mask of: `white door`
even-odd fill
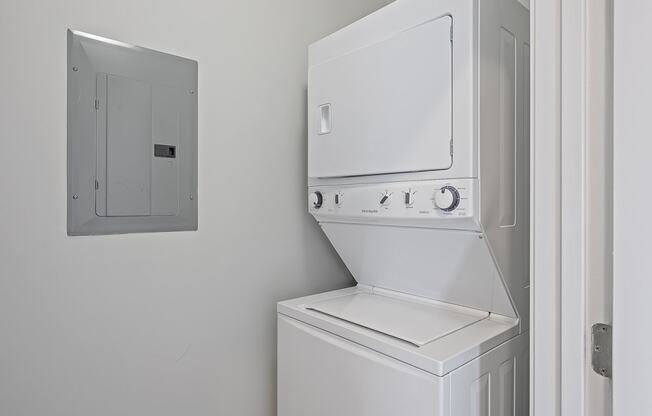
[[[614,317],[613,370],[613,415],[618,416],[641,415],[652,414],[652,397],[649,386],[652,369],[651,343],[652,339],[649,317],[652,306],[652,228],[649,211],[652,206],[652,134],[651,130],[652,112],[652,53],[649,42],[652,37],[652,3],[647,1],[622,0],[614,1],[614,183],[613,191],[614,207],[614,292],[613,313]]]

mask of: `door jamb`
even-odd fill
[[[536,416],[584,415],[585,393],[584,369],[586,364],[585,342],[585,235],[586,213],[585,207],[586,185],[585,181],[586,131],[585,125],[586,33],[586,0],[533,0],[531,6],[532,71],[531,138],[531,360],[530,414]]]

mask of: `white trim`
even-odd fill
[[[587,411],[587,367],[590,363],[587,351],[587,246],[586,242],[587,222],[587,60],[588,47],[587,34],[587,0],[549,0],[532,2],[533,75],[532,130],[532,238],[532,317],[531,414],[535,416],[585,416]]]
[[[587,365],[585,350],[586,312],[585,256],[586,252],[585,235],[586,213],[586,107],[586,7],[585,0],[563,0],[561,12],[561,139],[561,290],[561,415],[585,415],[585,369]]]
[[[560,285],[561,263],[560,241],[561,235],[561,33],[561,0],[534,0],[531,5],[531,33],[532,45],[531,64],[532,96],[531,115],[532,119],[531,146],[531,313],[531,415],[536,416],[560,416],[561,383],[560,318]]]

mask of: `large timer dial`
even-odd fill
[[[445,212],[450,212],[454,210],[458,207],[460,200],[460,196],[458,190],[452,186],[445,186],[436,191],[434,199],[435,205],[437,208]]]

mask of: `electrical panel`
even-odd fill
[[[197,62],[187,59],[75,31],[68,32],[68,235],[77,235],[189,230],[197,230]]]

